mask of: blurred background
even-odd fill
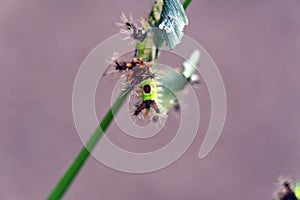
[[[123,199],[188,199],[192,200],[241,199],[251,200],[271,199],[275,181],[279,175],[288,175],[294,179],[300,179],[300,152],[298,146],[300,139],[300,91],[299,75],[300,71],[300,0],[226,0],[193,0],[187,11],[189,25],[184,32],[203,45],[215,61],[223,77],[227,93],[228,107],[226,123],[219,141],[211,153],[204,160],[199,160],[197,156],[205,134],[209,117],[209,99],[204,89],[198,93],[202,113],[199,132],[193,144],[180,159],[170,166],[159,171],[138,175],[122,173],[108,168],[92,157],[88,161],[63,199],[106,199],[110,200]],[[74,125],[72,114],[72,89],[76,74],[83,60],[95,46],[118,31],[114,26],[115,22],[119,21],[120,13],[132,14],[135,19],[147,16],[152,6],[153,0],[101,0],[45,1],[31,0],[1,0],[0,5],[0,86],[1,90],[0,107],[0,199],[44,199],[54,186],[82,147]],[[136,144],[139,151],[155,149],[172,138],[172,131],[165,131],[167,140],[157,140],[141,146],[138,140],[130,145],[123,139],[114,122],[107,133],[121,146],[128,147]],[[99,102],[96,106],[100,119],[107,110],[109,102]],[[101,84],[105,96],[112,92]],[[176,116],[171,116],[171,120],[175,120]]]

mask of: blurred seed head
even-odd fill
[[[277,181],[276,186],[277,186],[275,194],[276,198],[276,199],[281,200],[297,200],[297,198],[293,190],[292,191],[293,185],[293,181],[289,178],[290,177],[280,176]]]

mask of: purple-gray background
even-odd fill
[[[194,0],[187,11],[190,22],[185,33],[194,38],[206,48],[220,69],[226,86],[228,101],[228,113],[222,136],[213,151],[203,160],[198,160],[197,156],[205,131],[201,131],[190,149],[173,165],[157,172],[140,175],[125,174],[106,167],[91,157],[66,195],[64,199],[150,199],[189,199],[193,200],[240,199],[270,199],[276,177],[281,174],[288,175],[295,179],[300,178],[300,153],[299,149],[300,133],[300,83],[299,79],[300,71],[300,0],[226,0]],[[121,12],[133,13],[134,17],[147,16],[153,1],[147,0],[74,1],[2,0],[0,4],[0,78],[1,97],[0,134],[0,199],[43,199],[51,190],[83,145],[76,133],[72,116],[71,97],[73,84],[77,70],[85,57],[98,43],[117,32],[113,25],[118,20]],[[114,123],[110,130],[117,130]],[[101,109],[104,113],[107,105]]]

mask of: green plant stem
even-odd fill
[[[47,199],[50,200],[54,200],[61,199],[64,194],[67,190],[72,182],[75,178],[78,173],[89,156],[91,152],[99,141],[101,137],[108,127],[113,119],[113,114],[115,114],[119,109],[125,100],[127,96],[127,93],[123,93],[125,94],[121,94],[112,107],[107,113],[106,115],[100,124],[100,125],[96,130],[89,140],[85,148],[85,146],[84,146],[73,162],[60,180],[53,190],[49,195]]]

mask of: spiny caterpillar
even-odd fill
[[[131,113],[135,116],[143,117],[150,116],[149,118],[156,117],[152,120],[159,119],[158,117],[165,117],[168,111],[170,111],[173,107],[177,111],[179,111],[180,106],[174,92],[178,92],[184,89],[184,85],[188,82],[193,85],[197,84],[201,82],[199,76],[194,73],[201,54],[198,50],[195,50],[187,60],[182,65],[181,70],[165,69],[158,68],[158,64],[156,62],[148,61],[144,61],[143,58],[134,57],[131,61],[116,60],[114,66],[116,71],[125,73],[124,81],[126,85],[125,90],[136,96],[139,100],[135,107],[135,111]],[[146,112],[141,113],[142,111]]]

